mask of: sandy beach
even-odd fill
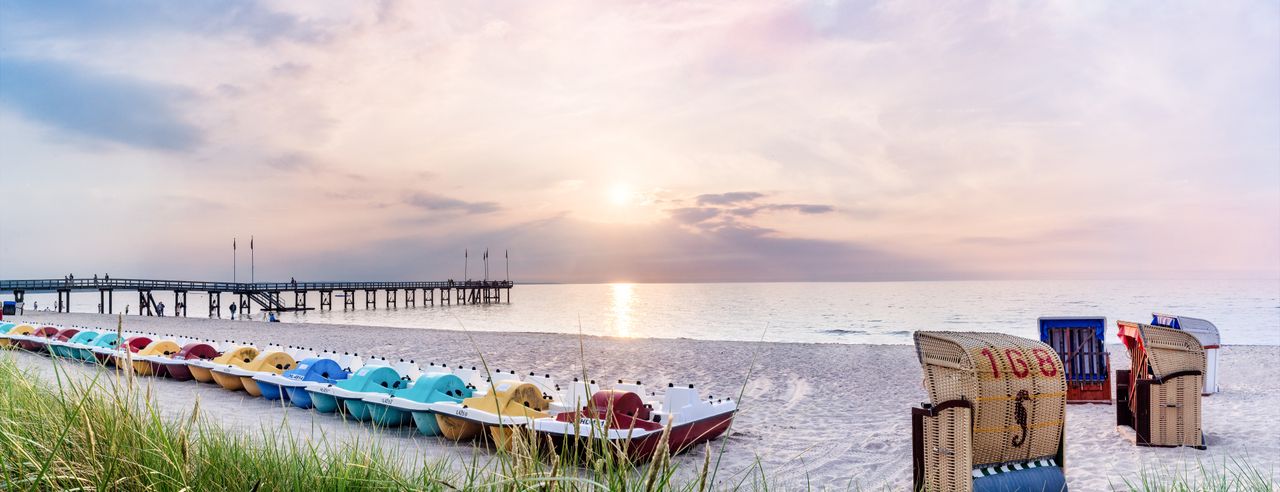
[[[758,461],[773,486],[815,485],[819,487],[906,490],[910,482],[910,407],[927,398],[920,382],[921,372],[912,346],[741,342],[670,339],[633,339],[518,332],[502,333],[296,323],[283,324],[187,318],[125,317],[127,330],[305,346],[427,362],[479,365],[481,354],[492,369],[548,373],[563,381],[585,372],[596,381],[641,380],[653,387],[693,383],[706,395],[736,397],[746,383],[741,409],[731,434],[712,443],[725,446],[718,481],[729,486],[744,478]],[[1203,421],[1209,450],[1138,448],[1115,426],[1113,405],[1069,405],[1067,411],[1067,479],[1073,490],[1106,490],[1135,478],[1141,468],[1198,468],[1199,463],[1247,460],[1269,475],[1280,465],[1280,430],[1269,410],[1280,404],[1280,382],[1274,365],[1280,361],[1280,346],[1226,346],[1221,351],[1220,393],[1204,399]],[[412,460],[485,453],[470,446],[415,436],[409,431],[380,430],[222,390],[216,386],[151,379],[157,404],[175,416],[188,412],[198,400],[202,415],[221,425],[249,430],[287,425],[296,439],[376,439]],[[115,318],[107,315],[40,313],[6,320],[98,328],[115,327]],[[51,362],[40,356],[12,353],[18,363],[51,378]],[[1127,367],[1127,356],[1119,346],[1111,346],[1113,367]],[[701,465],[702,456],[698,453],[680,457],[687,471]],[[94,369],[85,365],[75,370],[89,375]]]

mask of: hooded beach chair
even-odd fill
[[[1066,486],[1063,461],[1066,384],[1062,362],[1052,348],[1038,341],[997,333],[939,332],[918,331],[913,335],[930,401],[912,410],[913,448],[913,491],[1064,491]]]
[[[1201,405],[1205,359],[1204,349],[1193,334],[1175,329],[1124,321],[1118,321],[1118,334],[1130,353],[1131,369],[1117,371],[1117,425],[1131,427],[1135,432],[1135,443],[1140,446],[1174,447],[1183,446],[1206,449],[1201,426]]]
[[[1182,330],[1195,336],[1205,350],[1206,362],[1202,395],[1209,395],[1219,392],[1217,374],[1220,339],[1219,331],[1213,323],[1203,319],[1167,314],[1153,313],[1151,325],[1169,327]]]
[[[1039,317],[1040,340],[1053,348],[1063,362],[1067,384],[1067,403],[1111,403],[1110,355],[1105,346],[1106,317]]]

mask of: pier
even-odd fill
[[[243,315],[248,315],[255,304],[260,311],[279,311],[333,310],[335,291],[342,300],[343,311],[356,309],[357,292],[363,291],[364,309],[378,309],[377,292],[382,291],[386,308],[395,308],[401,304],[407,307],[433,305],[510,303],[510,291],[514,285],[512,281],[498,280],[371,282],[256,282],[250,283],[139,279],[96,278],[0,280],[0,296],[10,292],[20,307],[27,292],[57,292],[58,298],[54,308],[59,312],[70,312],[72,292],[96,292],[99,297],[98,313],[113,312],[115,291],[137,292],[139,315],[156,315],[157,295],[172,293],[174,316],[187,316],[187,293],[202,292],[208,294],[209,318],[222,318],[222,296],[227,293]],[[308,306],[307,294],[315,292],[320,296],[317,307]],[[281,299],[283,293],[293,293],[292,306]]]

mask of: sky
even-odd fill
[[[824,281],[981,279],[1280,278],[1280,3],[1268,1],[1184,2],[910,2],[888,1],[665,2],[597,1],[497,2],[3,1],[0,11],[0,278],[59,278],[63,275],[227,280],[249,276],[249,237],[254,237],[255,279],[355,280],[483,278],[482,251],[490,250],[490,277],[513,280],[560,282]]]

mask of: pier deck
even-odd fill
[[[58,298],[55,308],[60,312],[70,312],[70,297],[72,292],[97,291],[100,297],[99,313],[112,312],[114,290],[137,291],[139,295],[139,314],[154,315],[156,302],[153,291],[174,292],[174,315],[187,316],[187,292],[203,292],[209,294],[209,317],[221,317],[222,308],[221,297],[224,293],[235,296],[241,313],[248,314],[253,304],[266,311],[298,311],[315,309],[307,305],[307,293],[319,293],[319,310],[333,309],[333,292],[340,291],[344,310],[355,309],[356,291],[365,291],[365,309],[377,309],[376,293],[383,290],[387,307],[396,307],[399,303],[397,294],[402,292],[404,306],[416,306],[420,290],[422,305],[449,304],[486,304],[503,302],[504,293],[508,304],[514,283],[510,281],[489,280],[314,282],[233,282],[108,278],[0,280],[0,294],[12,293],[21,308],[26,292],[57,292]],[[283,292],[294,292],[294,301],[291,305],[280,300]]]

